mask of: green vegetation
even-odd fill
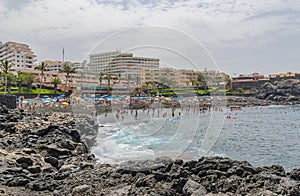
[[[60,79],[55,77],[55,78],[52,79],[52,83],[54,86],[54,93],[58,92],[57,91],[57,88],[58,84],[61,84],[61,80]]]
[[[250,93],[246,90],[240,87],[241,88],[234,89],[236,90],[231,89],[231,88],[226,91],[226,95],[238,94],[243,95],[243,94],[247,94]]]
[[[35,69],[40,71],[41,73],[41,78],[39,79],[40,81],[40,87],[38,93],[38,97],[40,97],[40,91],[42,87],[44,79],[44,73],[46,70],[47,64],[46,64],[43,62],[36,67],[35,68]]]
[[[66,80],[66,82],[64,86],[64,94],[66,91],[66,87],[69,79],[69,75],[72,73],[76,73],[76,70],[75,69],[71,67],[71,65],[66,63],[66,64],[63,65],[62,70],[60,70],[61,73],[65,73],[66,75],[65,74]]]
[[[9,73],[8,72],[10,68],[12,65],[6,60],[7,61],[2,61],[0,67],[1,74],[5,79],[5,85],[4,83],[5,87],[4,90],[4,94],[6,94],[7,88],[7,81],[8,77],[7,79]]]
[[[38,82],[35,75],[31,73],[24,73],[20,72],[16,75],[6,72],[6,66],[10,66],[6,63],[1,63],[1,75],[2,79],[1,81],[2,85],[0,88],[0,94],[12,94],[16,95],[25,94],[38,94],[38,96],[41,94],[56,94],[57,84],[61,83],[59,79],[58,78],[54,78],[52,82],[54,85],[54,90],[44,89],[40,87],[42,87],[41,83],[39,89],[37,89],[36,85],[33,83]]]
[[[53,90],[45,89],[41,88],[43,89],[32,89],[30,90],[30,94],[38,94],[40,90],[40,94],[55,94],[55,91]],[[12,86],[14,87],[11,87],[11,93],[9,94],[18,95],[19,93],[19,89],[20,88]],[[26,87],[22,87],[20,92],[22,93],[20,94],[28,94],[28,89]],[[6,87],[0,87],[0,94],[4,94],[4,88]]]

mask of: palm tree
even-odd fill
[[[22,84],[24,83],[25,79],[25,74],[20,72],[18,72],[18,75],[16,80],[18,88],[18,94],[20,95],[21,94]]]
[[[187,80],[185,82],[188,88],[190,82],[191,81]]]
[[[119,72],[117,76],[118,76],[119,83],[120,85],[121,73],[121,72]]]
[[[65,77],[66,77],[66,81],[64,87],[64,93],[66,92],[67,82],[68,84],[69,75],[72,73],[76,73],[76,72],[75,68],[73,68],[69,65],[71,64],[65,63],[60,71],[61,72],[66,74]]]
[[[205,77],[201,74],[200,73],[197,77],[197,80],[201,85],[202,86],[204,87],[204,90],[206,90],[207,84]]]
[[[16,76],[10,73],[9,72],[6,76],[7,80],[7,86],[8,94],[12,93],[11,92],[11,86],[14,84],[16,80]]]
[[[8,72],[12,65],[10,64],[9,63],[7,60],[1,62],[1,68],[0,66],[1,71],[3,74],[5,78],[5,87],[4,94],[6,94],[7,84],[7,76]]]
[[[35,76],[31,73],[24,73],[24,81],[27,87],[27,92],[29,95],[31,90],[32,84],[33,84],[35,80]]]
[[[108,74],[105,76],[105,80],[106,78],[108,83],[108,88],[110,88],[110,83],[112,78],[110,74]]]
[[[225,79],[226,83],[226,87],[227,85],[230,89],[232,85],[232,81],[229,75],[226,74]]]
[[[44,78],[44,73],[46,70],[47,64],[43,62],[36,67],[34,68],[37,70],[41,71],[40,87],[39,89],[37,98],[41,97],[40,96],[40,93],[42,86]]]
[[[196,80],[194,82],[194,86],[195,84],[197,91],[200,85],[200,82]]]
[[[58,84],[61,84],[61,80],[58,78],[56,77],[52,79],[52,83],[54,86],[54,90],[56,95],[57,89]]]
[[[99,76],[98,80],[99,78],[100,88],[102,84],[102,80],[104,79],[104,75],[105,74],[101,73],[100,72]]]
[[[192,87],[194,87],[195,81],[194,79],[190,79],[190,81],[192,85]]]

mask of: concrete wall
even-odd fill
[[[232,82],[232,89],[237,90],[235,89],[242,88],[245,90],[248,90],[256,88],[260,88],[261,87],[266,83],[269,81],[261,80],[257,80],[259,81],[251,82]]]
[[[0,95],[0,103],[4,105],[8,108],[13,109],[17,107],[16,102],[17,97],[14,95]]]

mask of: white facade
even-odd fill
[[[1,42],[0,45],[0,61],[5,61],[7,60],[11,65],[12,63],[12,68],[18,68],[33,69],[35,66],[36,56],[29,47],[28,45],[14,42],[7,42],[3,44]]]
[[[159,59],[155,58],[137,57],[133,57],[133,53],[121,53],[121,51],[112,51],[114,52],[109,52],[93,54],[90,55],[90,62],[88,68],[89,72],[109,74],[118,75],[118,74],[125,75],[139,75],[141,70],[144,69],[155,69],[159,67]]]
[[[114,59],[122,53],[119,51],[112,51],[114,52],[109,52],[93,54],[90,55],[90,62],[88,68],[89,72],[96,72],[96,73],[100,72],[104,72],[105,67]]]

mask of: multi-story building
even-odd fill
[[[206,70],[206,69],[202,72],[201,73],[207,81],[208,85],[218,85],[222,84],[225,85],[226,83],[225,79],[227,75],[225,72],[221,72],[217,70]]]
[[[121,53],[121,51],[112,51],[114,52],[109,52],[93,54],[90,55],[90,62],[88,67],[88,71],[91,72],[98,73],[100,72],[106,74],[111,74],[118,75],[119,73],[122,75],[128,75],[130,74],[136,76],[134,75],[139,75],[141,69],[151,69],[158,68],[159,66],[159,59],[155,58],[139,57],[134,57],[132,53]]]
[[[199,74],[201,74],[201,72],[200,71],[188,70],[177,70],[176,76],[176,80],[178,84],[178,85],[182,86],[186,84],[186,82],[188,82],[192,80],[196,80]]]
[[[19,43],[13,42],[8,42],[4,43],[4,44],[0,42],[0,61],[4,61],[7,60],[11,65],[12,63],[12,68],[18,68],[33,69],[35,66],[36,56],[32,51],[30,47],[26,44]]]
[[[90,72],[94,72],[98,73],[101,72],[103,73],[106,66],[115,58],[121,54],[121,52],[119,51],[114,51],[112,52],[108,52],[92,54],[90,56],[90,62],[88,65],[88,71]]]
[[[57,72],[63,69],[63,65],[65,64],[69,64],[72,68],[79,69],[81,68],[81,63],[77,62],[72,63],[68,61],[62,62],[64,61],[52,60],[42,60],[44,61],[40,61],[46,64],[46,71],[52,71]]]
[[[53,72],[57,71],[56,72],[62,69],[62,67],[64,63],[68,63],[69,62],[65,62],[54,60],[43,60],[45,61],[41,61],[46,64],[46,70],[49,71],[55,71]]]
[[[152,69],[146,68],[148,69],[142,69],[140,76],[141,80],[139,81],[142,83],[144,83],[148,81],[152,81],[165,83],[167,85],[175,85],[177,84],[177,80],[176,76],[177,70],[172,68],[156,68]]]

